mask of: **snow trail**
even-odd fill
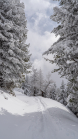
[[[15,90],[16,98],[7,94],[6,93],[7,100],[4,98],[5,93],[1,94],[0,95],[0,139],[78,139],[78,119],[65,107],[61,104],[57,102],[50,99],[45,98],[41,97],[28,97],[20,92]]]

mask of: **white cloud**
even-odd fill
[[[28,23],[28,28],[31,28],[29,27],[33,28],[33,30],[37,31],[39,33],[44,33],[45,28],[46,30],[49,29],[51,32],[52,28],[52,26],[51,22],[50,17],[53,11],[53,6],[54,8],[57,4],[55,3],[50,4],[52,3],[48,0],[22,0],[20,1],[24,2],[25,6],[25,10],[26,16]],[[50,29],[50,25],[51,26],[51,30]],[[41,31],[40,29],[41,27]]]
[[[29,13],[29,16],[35,13],[36,12],[40,12],[44,13],[47,8],[49,7],[50,9],[50,7],[52,8],[57,5],[53,3],[52,5],[48,0],[22,0],[20,1],[24,2],[25,6],[25,11],[29,11],[28,15]]]
[[[59,37],[56,38],[54,34],[49,32],[45,32],[45,34],[41,36],[41,35],[36,32],[34,32],[30,29],[28,33],[28,36],[27,43],[31,42],[30,47],[30,51],[33,52],[33,56],[37,56],[35,57],[37,58],[41,57],[39,56],[40,54],[42,58],[42,53],[46,51],[46,50],[50,48],[50,47],[58,38]]]
[[[28,35],[27,43],[30,43],[30,53],[32,53],[31,61],[32,61],[34,66],[36,67],[34,68],[40,69],[40,67],[43,71],[44,75],[46,75],[53,70],[56,66],[51,64],[48,62],[46,62],[42,56],[42,52],[43,53],[50,48],[52,44],[56,41],[57,41],[58,37],[57,39],[53,33],[52,34],[50,33],[52,29],[52,26],[54,29],[55,24],[51,21],[50,20],[50,16],[52,13],[50,12],[54,12],[51,10],[58,4],[53,2],[52,2],[48,0],[22,0],[20,1],[24,2],[25,6],[25,10],[28,23],[28,25],[27,23],[28,29],[29,31],[27,37]],[[53,73],[52,75],[52,79],[57,83],[57,86],[60,86],[62,79],[60,79],[60,77],[57,73]],[[51,55],[48,57],[51,59],[54,57]],[[48,31],[49,29],[50,31],[50,32]]]

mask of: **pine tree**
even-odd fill
[[[60,87],[60,92],[58,101],[63,104],[66,105],[67,105],[67,95],[65,91],[65,85],[63,80]]]
[[[56,95],[55,100],[59,102],[58,99],[59,101],[60,92],[61,92],[60,88],[57,88],[56,91]]]
[[[55,33],[56,36],[59,35],[59,37],[58,41],[54,43],[50,49],[46,52],[44,52],[48,54],[50,53],[54,54],[54,60],[49,61],[52,63],[56,63],[56,66],[57,64],[59,68],[54,70],[54,72],[58,71],[61,76],[65,76],[69,81],[71,85],[71,93],[69,99],[68,105],[67,105],[74,113],[78,113],[78,0],[61,0],[60,3],[60,7],[55,7],[54,9],[54,13],[51,17],[51,19],[60,24],[55,28],[54,28],[52,32]]]
[[[36,70],[33,66],[32,68],[32,72],[30,77],[31,87],[31,92],[33,92],[33,95],[36,96],[37,95],[39,91],[38,86],[38,73],[37,68]]]
[[[22,74],[27,71],[30,67],[30,61],[29,63],[30,55],[28,49],[29,45],[26,45],[25,42],[27,38],[27,32],[26,21],[27,23],[25,16],[24,8],[24,4],[19,2],[21,1],[19,0],[0,0],[0,86],[5,88],[9,89],[14,86],[15,83],[17,82],[21,82],[22,80]]]
[[[42,96],[49,98],[50,98],[50,93],[52,86],[53,82],[51,78],[51,74],[48,74],[46,77],[46,79],[44,83],[44,95]]]
[[[76,87],[75,89],[76,85],[78,88],[78,85],[74,83],[74,86],[72,82],[69,82],[69,85],[67,89],[69,89],[66,91],[70,91],[68,93],[67,106],[69,109],[70,107],[70,110],[74,112],[74,113],[78,118],[78,91]]]
[[[51,88],[50,93],[50,98],[53,98],[51,99],[56,100],[56,84],[54,83]]]
[[[22,89],[23,89],[25,94],[31,96],[29,95],[34,96],[42,96],[44,82],[43,77],[42,70],[41,69],[38,71],[36,71],[38,70],[33,67],[32,68],[32,73],[31,71],[30,75],[27,75],[26,73],[26,78],[22,85]]]
[[[24,89],[24,94],[29,95],[27,96],[31,96],[32,95],[31,90],[31,86],[29,78],[30,77],[26,74],[25,82],[23,82],[22,87],[23,91]]]
[[[67,97],[70,95],[71,91],[71,87],[70,82],[68,82],[66,88],[66,93]]]
[[[41,68],[38,72],[38,86],[37,84],[39,91],[38,95],[41,95],[42,96],[43,89],[44,83],[43,74]]]

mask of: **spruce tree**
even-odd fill
[[[39,90],[38,87],[38,73],[37,68],[36,70],[33,66],[32,68],[32,72],[30,76],[31,87],[31,91],[34,96],[36,96],[37,95]]]
[[[53,98],[51,99],[56,100],[56,84],[54,83],[51,88],[50,93],[50,98]]]
[[[30,61],[29,63],[30,55],[28,49],[29,45],[26,45],[25,42],[27,38],[27,34],[26,19],[24,9],[24,4],[19,2],[21,1],[19,0],[0,0],[0,86],[5,88],[9,89],[14,86],[15,83],[23,81],[22,80],[22,74],[27,71],[30,67]]]
[[[44,83],[43,74],[41,68],[38,72],[38,84],[37,84],[39,91],[38,95],[42,96],[43,89]]]
[[[47,73],[49,74],[46,76],[46,79],[44,83],[44,95],[42,96],[49,98],[51,97],[51,90],[53,83],[52,79],[51,78],[51,74]]]
[[[55,28],[54,28],[52,32],[57,36],[59,35],[59,38],[57,42],[55,42],[47,52],[44,53],[49,54],[54,54],[54,60],[49,61],[52,63],[56,63],[57,66],[58,64],[58,69],[55,69],[54,72],[58,72],[61,76],[65,76],[69,81],[71,85],[71,93],[68,101],[68,105],[67,105],[73,112],[77,114],[78,112],[78,0],[61,0],[60,3],[60,7],[55,7],[54,9],[54,13],[51,17],[51,19],[60,24]]]
[[[31,87],[29,79],[29,77],[26,73],[26,77],[25,80],[22,84],[22,89],[24,90],[24,94],[28,95],[29,97],[31,94]]]
[[[65,90],[65,85],[63,80],[60,87],[60,92],[57,99],[59,102],[65,105],[67,105],[67,96]]]

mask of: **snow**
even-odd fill
[[[53,100],[41,97],[29,97],[23,94],[23,91],[20,89],[15,89],[14,91],[16,95],[16,97],[13,96],[8,94],[1,90],[0,91],[0,139],[78,139],[78,120],[73,113],[69,111],[66,107],[59,103]]]

